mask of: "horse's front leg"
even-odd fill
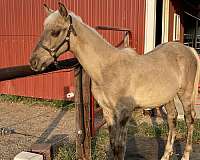
[[[121,127],[123,128],[115,127],[118,125],[112,125],[114,126],[109,126],[110,141],[110,145],[113,153],[114,159],[115,160],[124,160],[125,152],[126,148],[126,144],[127,130],[125,126],[125,128]]]
[[[124,160],[125,153],[126,149],[127,129],[126,125],[131,115],[129,111],[126,109],[122,109],[122,110],[117,113],[116,112],[113,116],[113,119],[112,124],[108,124],[108,126],[110,137],[110,143],[114,158],[114,160]]]

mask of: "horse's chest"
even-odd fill
[[[106,91],[104,87],[96,85],[97,84],[92,84],[92,91],[94,98],[95,98],[99,105],[103,107],[104,106],[110,106],[112,102],[112,96],[109,96]]]

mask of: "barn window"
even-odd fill
[[[179,15],[175,13],[174,16],[174,20],[173,35],[173,40],[175,41],[179,41],[180,39],[180,15]]]

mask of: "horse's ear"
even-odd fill
[[[68,16],[68,12],[64,5],[65,4],[63,4],[60,2],[58,2],[59,8],[59,14],[60,12],[61,16],[66,17]]]
[[[44,6],[45,11],[47,14],[48,15],[49,15],[54,12],[53,10],[49,8],[46,4],[43,4],[43,8]]]

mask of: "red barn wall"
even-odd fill
[[[0,68],[10,66],[28,64],[30,54],[36,43],[43,29],[43,23],[45,16],[42,4],[45,3],[49,5],[52,9],[57,9],[57,1],[53,0],[1,0],[0,3],[0,46]],[[63,0],[62,2],[71,10],[82,17],[83,21],[92,26],[103,25],[116,26],[130,28],[133,35],[133,47],[137,49],[138,52],[143,53],[144,48],[145,8],[145,0],[93,0]],[[17,95],[49,99],[63,99],[67,90],[74,90],[74,76],[73,72],[60,71],[62,72],[51,73],[44,75],[26,78],[4,82],[0,82],[0,93]],[[103,31],[102,33],[105,38],[112,43],[115,44],[120,41],[122,37],[122,33],[115,33],[111,31]],[[60,58],[68,58],[72,57],[72,54],[68,53]]]

